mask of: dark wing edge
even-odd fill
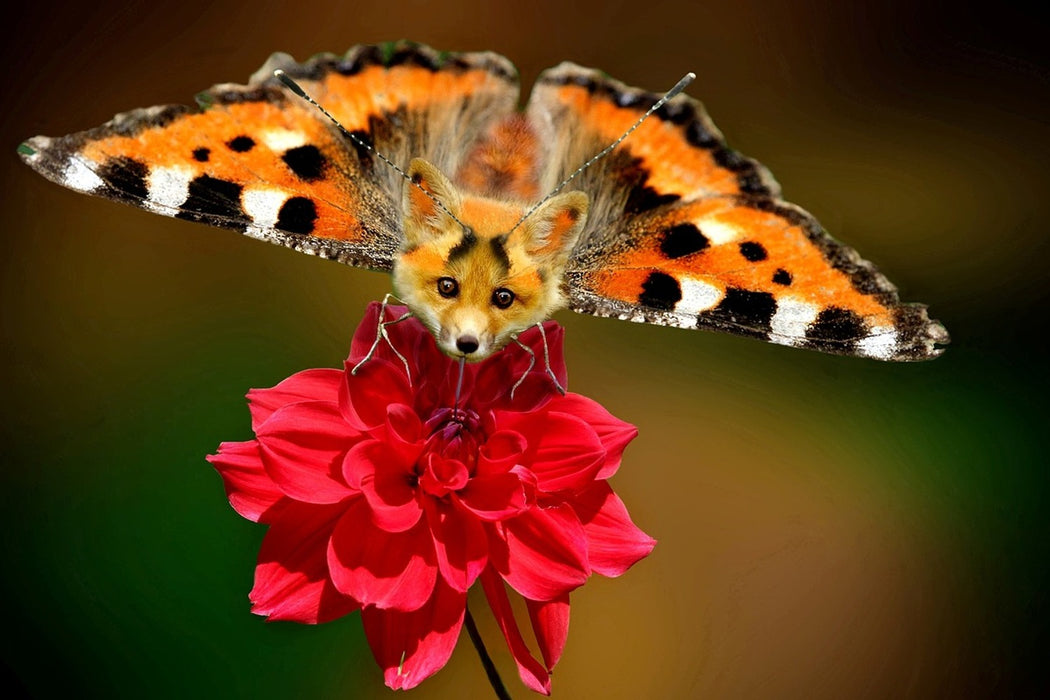
[[[279,216],[275,225],[255,226],[245,211],[237,191],[218,189],[195,192],[194,206],[168,206],[148,201],[147,172],[140,162],[93,163],[78,155],[87,143],[116,136],[133,138],[147,128],[161,127],[186,116],[204,113],[213,108],[251,102],[281,103],[298,99],[272,75],[279,68],[298,81],[318,81],[333,73],[349,77],[369,67],[417,66],[430,71],[482,69],[512,85],[517,100],[517,72],[510,60],[491,52],[441,52],[414,42],[402,41],[354,46],[342,55],[322,53],[300,63],[284,52],[273,53],[245,84],[219,83],[196,95],[196,106],[168,105],[136,109],[118,114],[101,126],[61,137],[35,136],[18,145],[17,152],[23,161],[47,179],[70,189],[163,214],[235,230],[254,238],[341,263],[378,270],[389,270],[400,241],[400,181],[380,163],[371,178],[356,177],[354,183],[360,211],[352,212],[364,231],[364,243],[303,234],[310,221],[290,214],[285,225]],[[369,160],[350,141],[338,136],[360,161]],[[385,145],[376,137],[374,147],[383,150]],[[328,126],[337,135],[337,127]]]
[[[857,292],[871,296],[894,314],[893,330],[857,328],[857,318],[829,316],[812,324],[803,338],[777,335],[768,325],[778,309],[767,298],[738,295],[705,312],[684,314],[643,303],[609,299],[587,284],[587,270],[602,267],[604,253],[624,236],[631,223],[648,215],[663,214],[704,196],[662,196],[659,192],[647,191],[645,179],[621,192],[608,193],[610,177],[597,166],[589,184],[609,203],[590,220],[570,263],[566,286],[571,310],[585,314],[651,324],[720,331],[828,353],[896,361],[920,361],[940,356],[951,339],[942,323],[929,317],[926,305],[900,302],[897,289],[871,262],[863,259],[855,250],[832,237],[813,216],[799,206],[782,199],[780,186],[765,165],[730,148],[700,101],[681,93],[656,110],[650,118],[674,125],[689,146],[709,151],[715,162],[735,175],[739,192],[727,197],[736,204],[768,212],[801,229],[831,267],[843,273]],[[625,85],[601,72],[567,62],[541,73],[536,85],[576,85],[621,107],[635,109],[639,115],[656,103],[663,95]],[[570,161],[556,167],[552,179],[565,176],[586,159],[578,152]],[[630,150],[630,138],[620,147]],[[593,139],[586,148],[594,149]],[[748,308],[752,300],[758,307]]]

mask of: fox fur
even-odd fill
[[[566,265],[586,222],[589,205],[587,194],[575,191],[551,197],[514,228],[530,205],[460,191],[436,166],[418,158],[411,161],[403,192],[403,240],[392,269],[395,293],[432,333],[440,349],[449,356],[478,362],[502,348],[520,332],[543,321],[568,303],[562,283]]]

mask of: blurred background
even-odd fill
[[[926,302],[953,334],[952,348],[935,362],[902,366],[828,356],[733,338],[563,314],[571,388],[598,400],[641,430],[613,483],[639,525],[660,541],[653,554],[616,581],[596,578],[574,595],[569,645],[554,677],[554,695],[563,698],[931,698],[1038,697],[1046,691],[1048,522],[1046,349],[1050,142],[1045,24],[1004,2],[978,11],[942,2],[831,2],[827,0],[474,3],[465,1],[301,2],[277,9],[246,1],[124,2],[16,3],[3,11],[2,210],[2,407],[0,521],[6,686],[27,697],[132,697],[371,698],[389,695],[364,641],[358,614],[318,627],[266,623],[250,613],[247,598],[262,528],[235,515],[205,457],[223,441],[251,437],[244,393],[309,367],[340,366],[364,306],[390,289],[388,277],[313,259],[220,230],[160,217],[64,190],[19,164],[14,147],[27,136],[81,131],[132,107],[185,102],[214,82],[242,82],[276,49],[299,57],[404,37],[449,50],[494,49],[515,61],[527,89],[538,72],[565,59],[600,68],[627,83],[663,91],[690,69],[699,76],[688,92],[703,101],[732,146],[770,166],[786,193],[888,274],[906,300]],[[411,694],[417,698],[489,697],[491,692],[465,634],[448,667]],[[512,694],[528,696],[479,597],[475,614]]]

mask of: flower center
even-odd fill
[[[484,442],[479,414],[471,409],[442,408],[435,411],[425,423],[429,436],[416,467],[420,487],[431,496],[440,497],[463,488],[476,469],[479,444]]]

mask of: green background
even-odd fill
[[[62,190],[22,167],[13,151],[22,138],[81,131],[131,107],[182,102],[214,82],[243,81],[276,49],[304,58],[359,43],[409,38],[443,49],[493,49],[513,59],[528,86],[539,71],[566,59],[601,68],[629,84],[664,90],[690,69],[699,76],[688,92],[702,100],[733,146],[770,166],[790,199],[816,214],[830,231],[878,263],[909,300],[926,302],[954,335],[949,353],[932,363],[897,365],[826,356],[740,339],[563,314],[571,388],[592,397],[641,429],[613,483],[640,526],[660,541],[654,553],[617,581],[596,578],[573,596],[572,632],[554,681],[555,697],[860,698],[1033,697],[1046,690],[1047,626],[1047,370],[1048,72],[1042,23],[1002,2],[978,11],[936,2],[610,2],[491,4],[456,2],[293,3],[278,10],[247,2],[132,2],[89,5],[36,3],[4,13],[2,139],[2,436],[0,440],[0,603],[4,610],[3,659],[10,686],[31,697],[157,697],[346,698],[387,696],[355,615],[318,627],[266,623],[249,612],[247,597],[262,527],[240,519],[227,505],[218,477],[203,459],[221,441],[251,437],[243,393],[309,367],[339,366],[366,303],[388,291],[388,277],[317,260],[208,227],[172,220]],[[411,694],[419,698],[487,697],[484,676],[464,636],[448,667]],[[514,695],[526,696],[481,599],[474,599],[480,626]]]

